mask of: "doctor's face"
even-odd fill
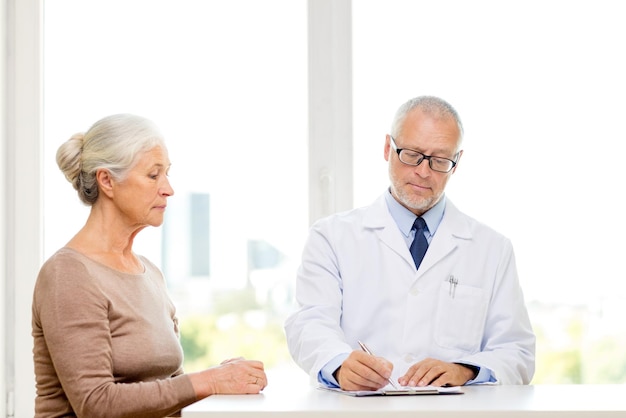
[[[421,215],[431,208],[441,199],[450,176],[456,171],[456,165],[448,174],[432,170],[429,165],[429,161],[425,159],[417,166],[408,165],[400,161],[398,154],[391,144],[391,139],[388,134],[385,141],[384,156],[389,165],[389,172],[392,194],[397,201],[417,215]],[[428,156],[441,157],[456,161],[460,159],[462,152],[458,150],[460,137],[460,132],[457,124],[453,117],[425,113],[417,107],[408,113],[399,131],[394,138],[398,149],[408,149],[417,151]]]

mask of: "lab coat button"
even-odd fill
[[[413,361],[413,356],[411,354],[407,354],[404,359],[406,363],[412,363]]]
[[[410,291],[410,295],[413,296],[417,296],[419,294],[419,290],[415,289],[411,289]]]

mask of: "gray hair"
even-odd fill
[[[116,181],[123,181],[127,176],[129,171],[134,165],[139,155],[157,146],[165,147],[163,137],[154,123],[142,117],[130,114],[116,114],[104,118],[98,121],[85,133],[77,133],[59,147],[56,154],[57,164],[67,179],[77,191],[80,199],[84,204],[91,206],[98,200],[99,192],[96,176],[97,169],[107,169]]]
[[[461,144],[464,132],[463,125],[457,112],[449,103],[442,99],[434,96],[420,96],[409,100],[400,106],[396,112],[392,124],[390,133],[394,137],[396,137],[409,112],[410,112],[414,109],[419,108],[425,113],[441,117],[452,117],[458,125],[460,136],[459,135],[458,147]]]

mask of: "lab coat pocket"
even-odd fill
[[[439,292],[435,328],[435,340],[438,345],[444,348],[459,350],[471,353],[479,351],[487,312],[487,299],[483,289],[476,287],[464,285],[460,283],[451,284],[447,281],[442,283]]]

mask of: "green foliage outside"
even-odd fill
[[[548,327],[544,322],[534,325],[537,341],[536,371],[532,384],[626,384],[626,333],[600,333],[591,331],[598,327],[597,322],[593,327],[589,323],[589,312],[582,310],[573,310]]]
[[[583,366],[584,383],[595,384],[622,384],[626,383],[626,334],[606,336],[591,342],[582,352],[586,354],[584,358],[590,361],[583,361],[584,367]]]
[[[245,314],[229,314],[219,318],[215,315],[186,317],[181,326],[181,341],[185,354],[184,367],[186,371],[196,371],[217,365],[223,361],[235,357],[241,357],[263,361],[265,368],[270,369],[279,365],[289,359],[289,355],[286,344],[282,324],[277,322],[269,323],[260,328],[256,327],[248,321]]]
[[[581,353],[579,347],[581,335],[580,330],[575,327],[571,328],[567,334],[570,338],[565,341],[561,341],[552,339],[541,326],[534,326],[537,339],[536,350],[536,369],[532,384],[578,384],[582,383],[582,362]]]
[[[283,329],[284,317],[274,313],[271,308],[258,306],[250,289],[220,296],[213,305],[214,313],[181,318],[181,340],[185,355],[185,371],[195,371],[217,365],[224,360],[238,356],[263,361],[266,369],[272,369],[291,362]],[[536,372],[532,384],[626,384],[626,333],[591,335],[585,312],[579,311],[550,322],[538,321],[533,325],[537,338]],[[550,317],[551,313],[544,313],[543,317]]]
[[[217,365],[230,358],[239,357],[262,361],[267,370],[285,363],[290,359],[283,328],[284,320],[271,306],[259,306],[252,286],[241,290],[214,295],[211,313],[184,317],[180,322],[181,342],[185,355],[184,367],[186,371],[196,371]]]

